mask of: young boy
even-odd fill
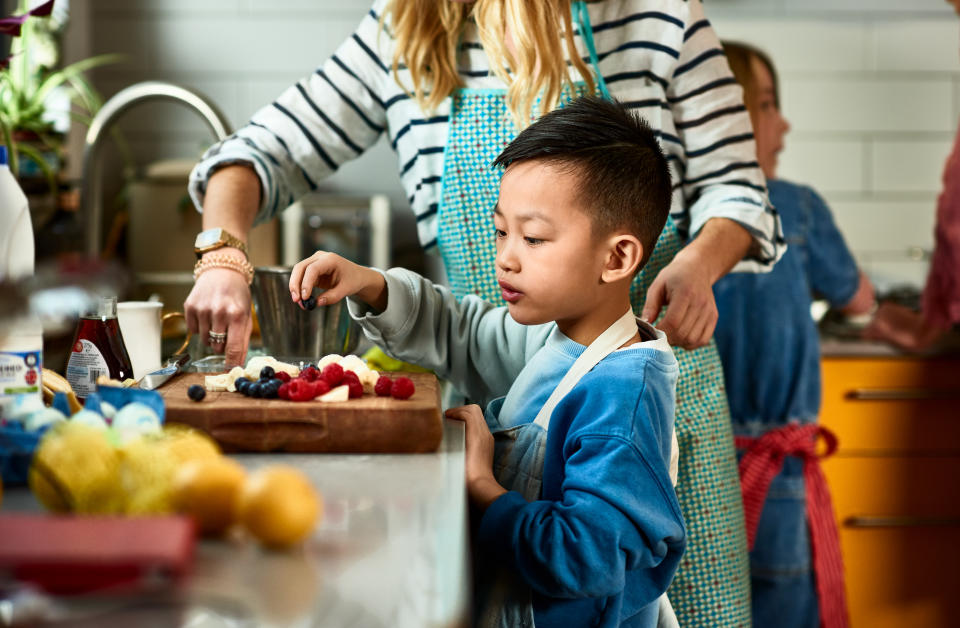
[[[482,515],[477,529],[477,626],[656,626],[659,598],[670,584],[685,544],[685,529],[671,480],[674,396],[678,367],[664,333],[633,317],[628,294],[632,278],[648,259],[667,218],[672,190],[667,165],[650,128],[617,104],[592,97],[575,100],[527,127],[499,156],[494,165],[505,167],[493,220],[498,282],[507,307],[498,307],[470,295],[458,303],[448,290],[402,268],[383,272],[356,265],[333,254],[320,252],[294,266],[289,287],[295,303],[308,297],[316,285],[326,290],[317,303],[333,303],[345,297],[369,338],[397,358],[431,368],[471,398],[486,403],[485,414],[476,404],[447,410],[447,416],[466,421],[466,478],[470,501]]]

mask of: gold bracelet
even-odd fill
[[[236,256],[228,254],[214,254],[206,254],[204,257],[196,262],[194,269],[194,276],[195,280],[204,272],[213,268],[227,268],[243,275],[248,285],[252,283],[254,272],[253,266],[247,261]]]

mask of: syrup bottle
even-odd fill
[[[107,375],[112,379],[120,381],[133,377],[132,365],[123,340],[117,316],[117,297],[102,297],[96,312],[91,312],[81,317],[74,339],[66,371],[66,378],[79,399],[83,399],[89,394],[96,391],[98,378],[103,375]]]

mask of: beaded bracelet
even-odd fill
[[[196,262],[194,269],[194,276],[195,280],[204,272],[213,268],[225,268],[236,271],[244,276],[248,285],[252,283],[254,272],[254,268],[249,262],[234,255],[213,253],[205,255],[204,257]]]

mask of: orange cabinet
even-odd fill
[[[823,390],[822,423],[839,435],[839,449],[823,465],[833,497],[846,571],[848,604],[853,628],[911,628],[960,626],[960,359],[930,359],[895,357],[824,357],[823,362]]]

